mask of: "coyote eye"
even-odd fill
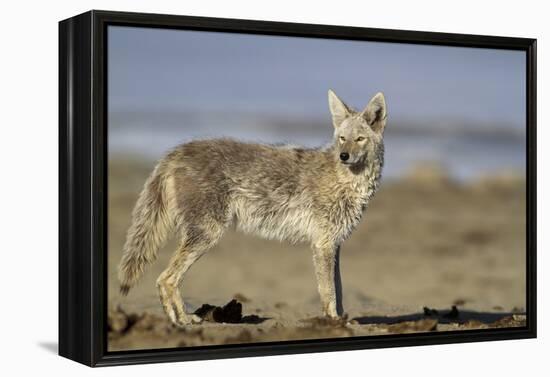
[[[345,137],[341,136],[339,137],[340,141],[345,142],[346,141]]]
[[[355,140],[358,142],[363,141],[366,139],[362,136],[359,137]]]

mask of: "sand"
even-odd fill
[[[139,284],[125,297],[119,296],[116,272],[132,208],[143,183],[153,164],[127,158],[110,161],[109,198],[109,261],[108,280],[109,322],[109,351],[305,339],[313,339],[433,331],[466,330],[493,327],[525,326],[526,283],[525,218],[525,181],[520,174],[503,173],[459,183],[449,179],[443,170],[429,165],[413,171],[398,180],[383,180],[381,188],[369,207],[360,225],[342,248],[341,263],[346,320],[336,321],[319,318],[320,308],[310,250],[307,245],[291,245],[228,231],[219,244],[194,265],[185,277],[181,290],[189,312],[195,311],[204,304],[223,306],[234,298],[241,304],[243,321],[236,323],[216,323],[213,318],[198,325],[176,328],[164,317],[155,288],[155,281],[175,249],[173,241],[160,251],[158,261],[147,270]]]

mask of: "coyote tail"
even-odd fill
[[[118,268],[118,276],[120,284],[120,293],[126,296],[130,289],[138,280],[144,271],[146,266],[156,261],[158,250],[166,239],[172,227],[172,221],[169,215],[166,198],[165,179],[161,169],[158,165],[146,181],[137,201],[132,214],[132,224],[129,229],[123,251],[123,255]]]

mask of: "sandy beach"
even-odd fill
[[[320,307],[309,245],[290,245],[228,231],[219,244],[194,265],[183,280],[182,291],[188,311],[195,311],[204,304],[223,306],[233,299],[241,305],[242,313],[235,303],[225,310],[235,315],[227,319],[238,323],[219,323],[213,318],[198,325],[176,328],[164,317],[154,283],[176,247],[172,240],[160,251],[158,261],[147,270],[139,284],[125,297],[119,296],[116,270],[134,202],[153,164],[120,157],[110,162],[109,195],[109,263],[108,276],[109,324],[108,345],[110,351],[305,339],[376,335],[413,332],[463,330],[493,327],[525,326],[525,182],[521,175],[502,173],[458,183],[450,179],[443,170],[435,166],[416,168],[398,179],[383,180],[381,188],[367,210],[361,224],[342,248],[341,263],[346,320],[332,321],[320,317]]]

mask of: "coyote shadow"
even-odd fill
[[[240,322],[237,323],[246,324],[260,324],[268,320],[273,319],[269,317],[263,317],[259,316],[252,314],[254,315],[251,315],[243,316]]]
[[[388,325],[411,321],[417,321],[425,319],[437,319],[439,323],[443,324],[458,323],[463,323],[471,321],[476,321],[488,325],[500,320],[513,316],[515,314],[519,314],[523,315],[526,313],[508,312],[480,312],[465,310],[456,311],[450,310],[440,310],[428,315],[425,313],[418,313],[396,316],[365,316],[353,318],[357,323],[364,325],[371,324],[388,324]]]

